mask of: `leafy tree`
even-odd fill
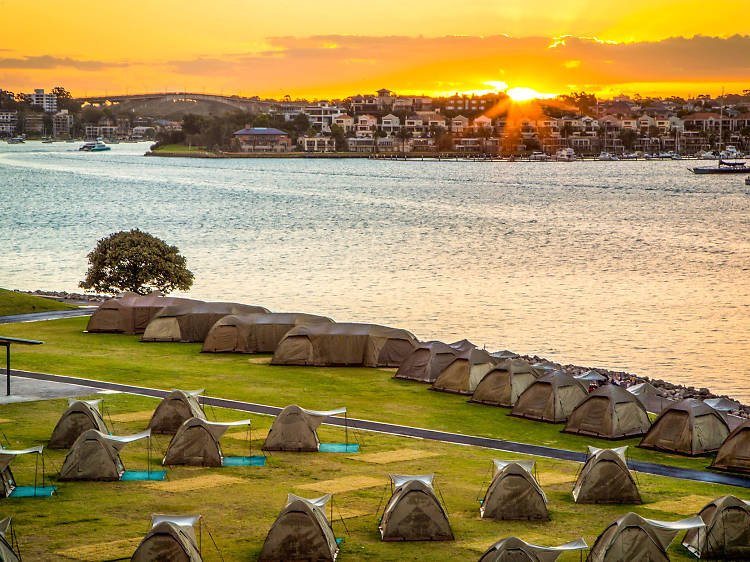
[[[57,96],[58,104],[62,100],[68,100],[72,99],[71,93],[62,86],[57,86],[52,89],[51,93]]]
[[[345,131],[342,127],[336,124],[332,124],[330,128],[331,133],[331,137],[334,139],[336,151],[345,151],[347,148],[346,136]]]
[[[401,151],[405,153],[405,145],[408,140],[412,138],[412,132],[402,126],[396,134],[396,136],[401,142]]]
[[[79,283],[80,288],[108,294],[113,294],[127,290],[143,295],[158,289],[165,294],[175,290],[188,290],[192,284],[194,276],[187,268],[185,258],[180,255],[177,247],[169,245],[162,240],[137,229],[114,233],[98,241],[94,250],[88,254],[89,267],[85,280]]]
[[[261,113],[255,117],[252,123],[254,127],[268,127],[270,124],[270,119],[268,115]]]
[[[183,116],[182,123],[182,129],[186,135],[192,135],[201,133],[205,125],[205,119],[201,115],[189,113]]]
[[[81,114],[81,121],[84,123],[97,123],[105,114],[99,109],[93,106],[88,106],[84,108]]]

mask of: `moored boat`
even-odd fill
[[[598,158],[601,161],[616,161],[620,159],[617,156],[613,155],[608,152],[601,152]]]
[[[689,169],[695,174],[719,174],[742,173],[747,173],[750,169],[745,164],[745,162],[727,162],[723,160],[719,160],[719,165],[715,167],[713,166],[695,167]]]
[[[79,146],[79,151],[87,151],[92,152],[107,151],[112,149],[104,143],[100,138],[95,141],[89,141],[85,143],[80,147]]]

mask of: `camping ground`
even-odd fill
[[[555,545],[583,536],[590,545],[601,530],[618,515],[632,510],[648,518],[674,520],[693,515],[712,498],[729,493],[750,500],[750,490],[637,474],[643,506],[575,505],[570,494],[580,464],[537,458],[538,479],[549,500],[551,522],[498,522],[479,519],[479,501],[489,483],[491,458],[529,458],[477,448],[360,432],[362,448],[359,454],[317,453],[272,453],[266,467],[174,468],[168,472],[169,482],[63,483],[52,499],[0,499],[0,516],[13,515],[24,558],[35,559],[85,559],[87,549],[94,561],[128,555],[148,529],[151,512],[201,513],[225,560],[255,559],[260,550],[265,534],[283,505],[288,491],[312,498],[334,490],[333,511],[336,536],[344,539],[340,559],[475,559],[495,541],[510,534],[538,544]],[[589,444],[602,447],[630,444],[630,458],[699,469],[709,464],[706,458],[693,459],[635,449],[638,439],[612,442],[559,433],[560,426],[507,417],[508,410],[466,403],[466,397],[427,391],[427,385],[391,380],[392,372],[378,369],[280,367],[267,365],[268,356],[200,354],[200,344],[142,344],[137,336],[83,333],[87,318],[70,319],[3,326],[2,335],[45,340],[43,347],[14,349],[14,368],[162,388],[205,389],[207,395],[282,406],[292,403],[318,410],[346,406],[353,417],[519,441],[581,451]],[[437,487],[444,498],[457,541],[448,543],[381,543],[377,529],[378,515],[389,495],[388,472],[412,474],[435,472]],[[8,447],[23,448],[46,442],[68,402],[63,400],[2,405],[0,426]],[[117,435],[143,430],[158,400],[122,394],[104,394],[104,407]],[[208,407],[208,419],[254,419],[254,455],[261,448],[263,429],[269,427],[273,418]],[[142,441],[126,446],[122,456],[126,469],[144,469],[147,457]],[[221,441],[227,455],[249,454],[245,431],[234,429]],[[34,482],[34,458],[19,458],[11,465],[21,486]],[[321,426],[321,442],[343,442],[344,429]],[[61,466],[66,451],[46,451],[49,471],[54,472]],[[202,541],[205,560],[219,560],[205,526]],[[673,561],[692,558],[676,539],[670,550]],[[168,436],[154,436],[153,445],[159,459],[168,444]],[[560,560],[578,560],[579,554],[571,553]],[[415,450],[413,460],[397,460]]]

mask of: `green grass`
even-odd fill
[[[338,507],[362,511],[368,515],[346,520],[347,534],[341,522],[333,523],[337,536],[344,536],[340,560],[422,560],[475,559],[497,539],[511,535],[544,545],[561,544],[582,535],[590,545],[609,522],[622,513],[633,510],[648,518],[674,520],[690,515],[697,509],[683,499],[689,496],[701,496],[691,504],[729,493],[750,500],[749,490],[638,474],[637,478],[644,502],[642,506],[575,505],[571,496],[572,481],[580,464],[537,458],[539,480],[549,499],[550,522],[498,522],[481,520],[478,515],[479,502],[489,481],[491,458],[523,458],[502,452],[361,432],[363,454],[405,448],[432,451],[440,456],[377,466],[347,457],[357,455],[273,453],[266,466],[214,469],[174,468],[168,478],[176,480],[214,473],[241,477],[242,484],[176,494],[156,492],[139,483],[61,483],[55,498],[0,500],[0,515],[13,514],[25,558],[54,560],[59,550],[75,546],[141,536],[148,530],[151,512],[202,513],[226,560],[252,560],[258,555],[267,530],[283,506],[288,491],[309,497],[324,494],[298,489],[300,484],[355,475],[382,478],[382,486],[337,494],[334,498],[334,517]],[[202,388],[211,395],[283,406],[292,403],[319,410],[346,405],[351,416],[550,445],[583,451],[587,444],[612,447],[612,443],[558,433],[561,427],[507,417],[504,409],[467,404],[464,397],[426,391],[425,385],[391,380],[390,373],[375,369],[287,368],[251,363],[248,356],[199,354],[200,345],[139,343],[138,337],[82,333],[86,318],[4,326],[6,335],[45,339],[47,345],[14,353],[16,367],[163,388]],[[412,474],[432,472],[446,501],[456,541],[449,543],[381,543],[377,527],[377,507],[387,499],[387,472]],[[47,441],[67,402],[63,400],[3,405],[0,416],[13,422],[0,424],[11,448],[21,448]],[[151,410],[158,404],[155,399],[119,394],[104,396],[106,410],[113,414]],[[704,467],[708,460],[666,456],[631,448],[632,457],[696,468]],[[128,445],[122,455],[126,468],[144,469],[147,457],[142,443]],[[20,458],[13,462],[14,473],[21,486],[34,482],[33,458]],[[319,432],[323,442],[343,442],[343,429],[323,426]],[[247,443],[224,438],[225,455],[247,454]],[[242,419],[245,413],[208,408],[209,419]],[[116,434],[134,433],[145,428],[146,422],[115,423]],[[48,467],[55,471],[64,461],[65,451],[48,451]],[[677,539],[669,551],[673,560],[691,560]],[[255,428],[270,427],[272,417],[251,415]],[[218,560],[204,531],[205,560]],[[153,445],[163,453],[169,439],[158,435]],[[568,482],[556,483],[563,473],[570,477]],[[559,560],[579,560],[576,553]],[[258,440],[252,444],[256,452],[263,443]]]
[[[0,288],[0,316],[22,314],[76,308],[74,305],[67,304],[44,298],[30,295],[23,293]]]
[[[206,153],[207,151],[205,147],[197,146],[189,146],[181,144],[170,144],[161,146],[154,151],[157,152],[184,153]]]

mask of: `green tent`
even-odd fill
[[[447,514],[443,506],[438,499],[433,488],[433,475],[419,475],[413,476],[390,474],[393,490],[392,495],[385,507],[380,524],[381,537],[383,541],[421,541],[454,540]]]
[[[152,518],[152,527],[141,542],[131,558],[131,562],[201,562],[202,558],[196,538],[194,527],[201,516],[188,516],[158,515],[154,514]]]
[[[532,473],[536,461],[530,460],[507,461],[493,460],[494,475],[485,495],[480,508],[480,517],[501,520],[548,520],[547,498]]]
[[[52,449],[58,449],[69,448],[82,433],[89,429],[94,429],[105,433],[109,432],[107,427],[99,411],[98,406],[101,400],[86,401],[82,400],[69,399],[69,407],[62,415],[53,431],[48,447]]]
[[[556,547],[545,547],[528,543],[516,537],[508,537],[498,541],[487,550],[480,559],[479,562],[555,562],[563,552],[575,550],[582,550],[588,547],[586,543],[582,538]]]
[[[746,502],[732,495],[726,495],[718,498],[708,503],[698,514],[707,526],[689,530],[686,534],[682,544],[696,556],[701,559],[719,559],[750,560],[750,508]]]

